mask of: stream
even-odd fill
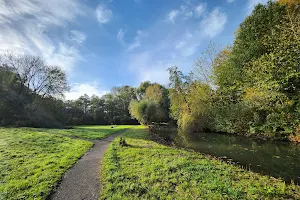
[[[272,176],[277,178],[281,178],[288,183],[292,181],[300,186],[300,145],[288,142],[278,141],[268,141],[256,139],[235,135],[212,133],[200,133],[190,138],[186,139],[182,144],[184,147],[193,149],[199,152],[208,154],[228,160],[230,160],[255,172]]]

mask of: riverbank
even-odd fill
[[[270,198],[279,199],[300,199],[300,187],[293,184],[286,184],[284,181],[270,177],[261,175],[221,161],[210,156],[200,154],[193,151],[184,150],[159,144],[150,140],[150,132],[144,127],[140,126],[127,131],[124,135],[127,146],[120,146],[118,138],[112,143],[105,155],[101,169],[101,177],[103,185],[100,196],[103,199],[111,198],[134,199],[160,198],[167,199],[193,199],[197,198],[212,199],[266,199]]]

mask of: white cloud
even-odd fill
[[[131,51],[141,46],[141,40],[142,38],[147,36],[147,33],[143,31],[139,30],[138,29],[137,34],[135,38],[133,43],[129,44],[128,48],[126,49],[129,51]]]
[[[98,22],[104,24],[104,23],[108,23],[111,19],[113,15],[112,11],[104,6],[102,5],[98,5],[96,9],[96,15]]]
[[[226,14],[221,12],[218,8],[215,8],[212,12],[208,13],[210,14],[204,18],[201,23],[201,27],[206,35],[212,38],[213,37],[221,33],[222,32],[227,21],[227,16]]]
[[[69,46],[63,43],[60,43],[56,48],[56,50],[50,48],[48,53],[44,55],[44,57],[49,64],[52,65],[57,65],[61,67],[68,72],[70,72],[75,65],[78,60],[82,60],[79,50],[75,47],[73,46]]]
[[[63,31],[66,23],[74,21],[78,15],[83,15],[86,8],[79,0],[67,0],[63,1],[59,0],[52,0],[50,7],[48,1],[24,0],[12,0],[8,1],[4,0],[0,0],[0,53],[4,51],[13,51],[17,53],[28,53],[44,57],[49,64],[53,64],[61,66],[65,70],[70,71],[74,66],[77,60],[80,59],[78,47],[78,43],[73,40],[68,41],[60,35],[48,37],[48,36],[52,29],[58,29]],[[78,42],[80,38],[77,37]]]
[[[124,41],[124,36],[127,30],[125,28],[125,30],[121,28],[120,28],[118,32],[117,36],[118,42],[119,40],[122,44],[126,43]]]
[[[108,91],[100,89],[97,82],[92,82],[90,83],[76,83],[71,86],[71,88],[70,92],[65,93],[65,99],[69,100],[73,100],[77,99],[81,96],[85,94],[90,95],[88,96],[96,95],[100,97],[105,94],[109,92]]]
[[[179,5],[181,6],[177,9],[173,9],[171,12],[169,12],[167,16],[167,20],[173,23],[174,25],[176,18],[180,18],[186,20],[195,17],[197,18],[202,17],[206,10],[206,5],[205,3],[201,3],[197,6],[194,5],[187,1],[183,1],[188,5]]]
[[[193,37],[194,35],[189,32],[186,32],[183,37],[179,42],[175,43],[175,48],[180,51],[181,55],[185,57],[193,55],[196,51],[200,44],[201,38],[197,37]],[[200,35],[197,31],[196,35]]]
[[[174,21],[177,16],[178,16],[179,12],[178,10],[172,10],[168,15],[169,22],[170,20],[173,24],[174,23],[176,22]]]
[[[228,3],[231,3],[235,1],[236,0],[227,0]]]
[[[179,7],[174,9],[165,16],[167,16],[166,20],[157,22],[152,28],[146,31],[149,33],[147,39],[143,39],[132,44],[135,50],[128,52],[125,59],[128,64],[130,70],[136,77],[136,82],[139,83],[146,80],[154,81],[163,84],[167,84],[169,81],[169,75],[167,69],[172,66],[177,65],[184,73],[188,73],[193,67],[194,61],[199,54],[200,56],[200,45],[203,45],[203,49],[207,45],[207,41],[214,37],[222,32],[227,21],[227,15],[217,8],[208,11],[206,4],[196,4],[199,6],[189,5],[182,5]],[[185,19],[192,15],[190,12],[193,12],[192,20],[187,20]],[[173,11],[177,11],[176,14],[170,15]],[[142,44],[144,48],[136,48]],[[175,25],[166,22],[175,22]],[[198,6],[198,16],[196,12]]]
[[[130,70],[134,73],[136,74],[139,83],[148,80],[152,82],[157,82],[161,84],[165,84],[165,85],[169,83],[169,75],[167,71],[168,68],[172,66],[173,65],[165,61],[155,61],[155,60],[152,55],[151,52],[140,52],[142,53],[137,53],[132,55],[130,58]]]
[[[198,17],[202,16],[205,12],[206,8],[206,5],[202,3],[201,3],[196,7],[195,8],[195,13],[197,17]]]
[[[132,43],[131,43],[127,49],[129,51],[131,51],[141,46],[141,44],[140,40],[136,40]]]
[[[84,33],[77,30],[72,30],[71,33],[71,40],[72,40],[78,43],[79,44],[83,43],[86,39],[87,38],[85,34]]]
[[[186,45],[186,41],[181,41],[177,43],[176,43],[175,47],[177,48],[175,49],[179,49],[185,46]]]
[[[31,20],[36,20],[40,22],[51,24],[62,24],[66,21],[69,21],[75,19],[76,15],[80,13],[82,14],[83,7],[78,0],[67,0],[63,1],[59,0],[52,0],[50,7],[48,1],[24,0],[0,0],[0,23],[13,23],[16,21],[20,21],[28,19]]]
[[[247,11],[247,15],[250,15],[254,8],[258,3],[266,4],[268,1],[269,0],[248,0]]]
[[[191,10],[190,12],[186,12],[185,15],[185,19],[188,19],[194,16],[194,14]]]

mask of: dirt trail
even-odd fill
[[[100,163],[103,157],[105,152],[109,145],[114,139],[126,130],[121,131],[101,140],[94,140],[94,146],[73,166],[66,172],[59,186],[47,199],[56,200],[97,200],[98,198],[100,186],[99,171]]]

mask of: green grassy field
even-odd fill
[[[92,143],[87,141],[56,135],[20,128],[0,128],[0,178],[1,182],[0,187],[0,199],[44,199],[54,187],[65,171],[75,163],[92,145]]]
[[[107,136],[120,131],[133,127],[133,125],[123,125],[103,126],[99,126],[92,125],[88,126],[76,126],[71,129],[37,129],[43,132],[45,132],[62,135],[87,139],[101,139],[107,137]]]
[[[132,126],[114,126],[114,129],[109,126],[80,126],[73,129],[46,129],[24,128],[0,128],[0,200],[5,199],[45,199],[60,179],[66,170],[72,166],[93,144],[92,142],[69,137],[70,136],[91,139],[99,139]]]
[[[128,146],[123,147],[119,145],[119,137],[112,143],[105,155],[101,168],[101,176],[103,187],[101,190],[100,199],[300,199],[300,187],[292,184],[286,184],[281,180],[251,172],[243,169],[237,166],[231,165],[208,156],[191,151],[183,150],[165,146],[156,143],[149,140],[149,132],[141,126],[127,131],[124,135]]]

